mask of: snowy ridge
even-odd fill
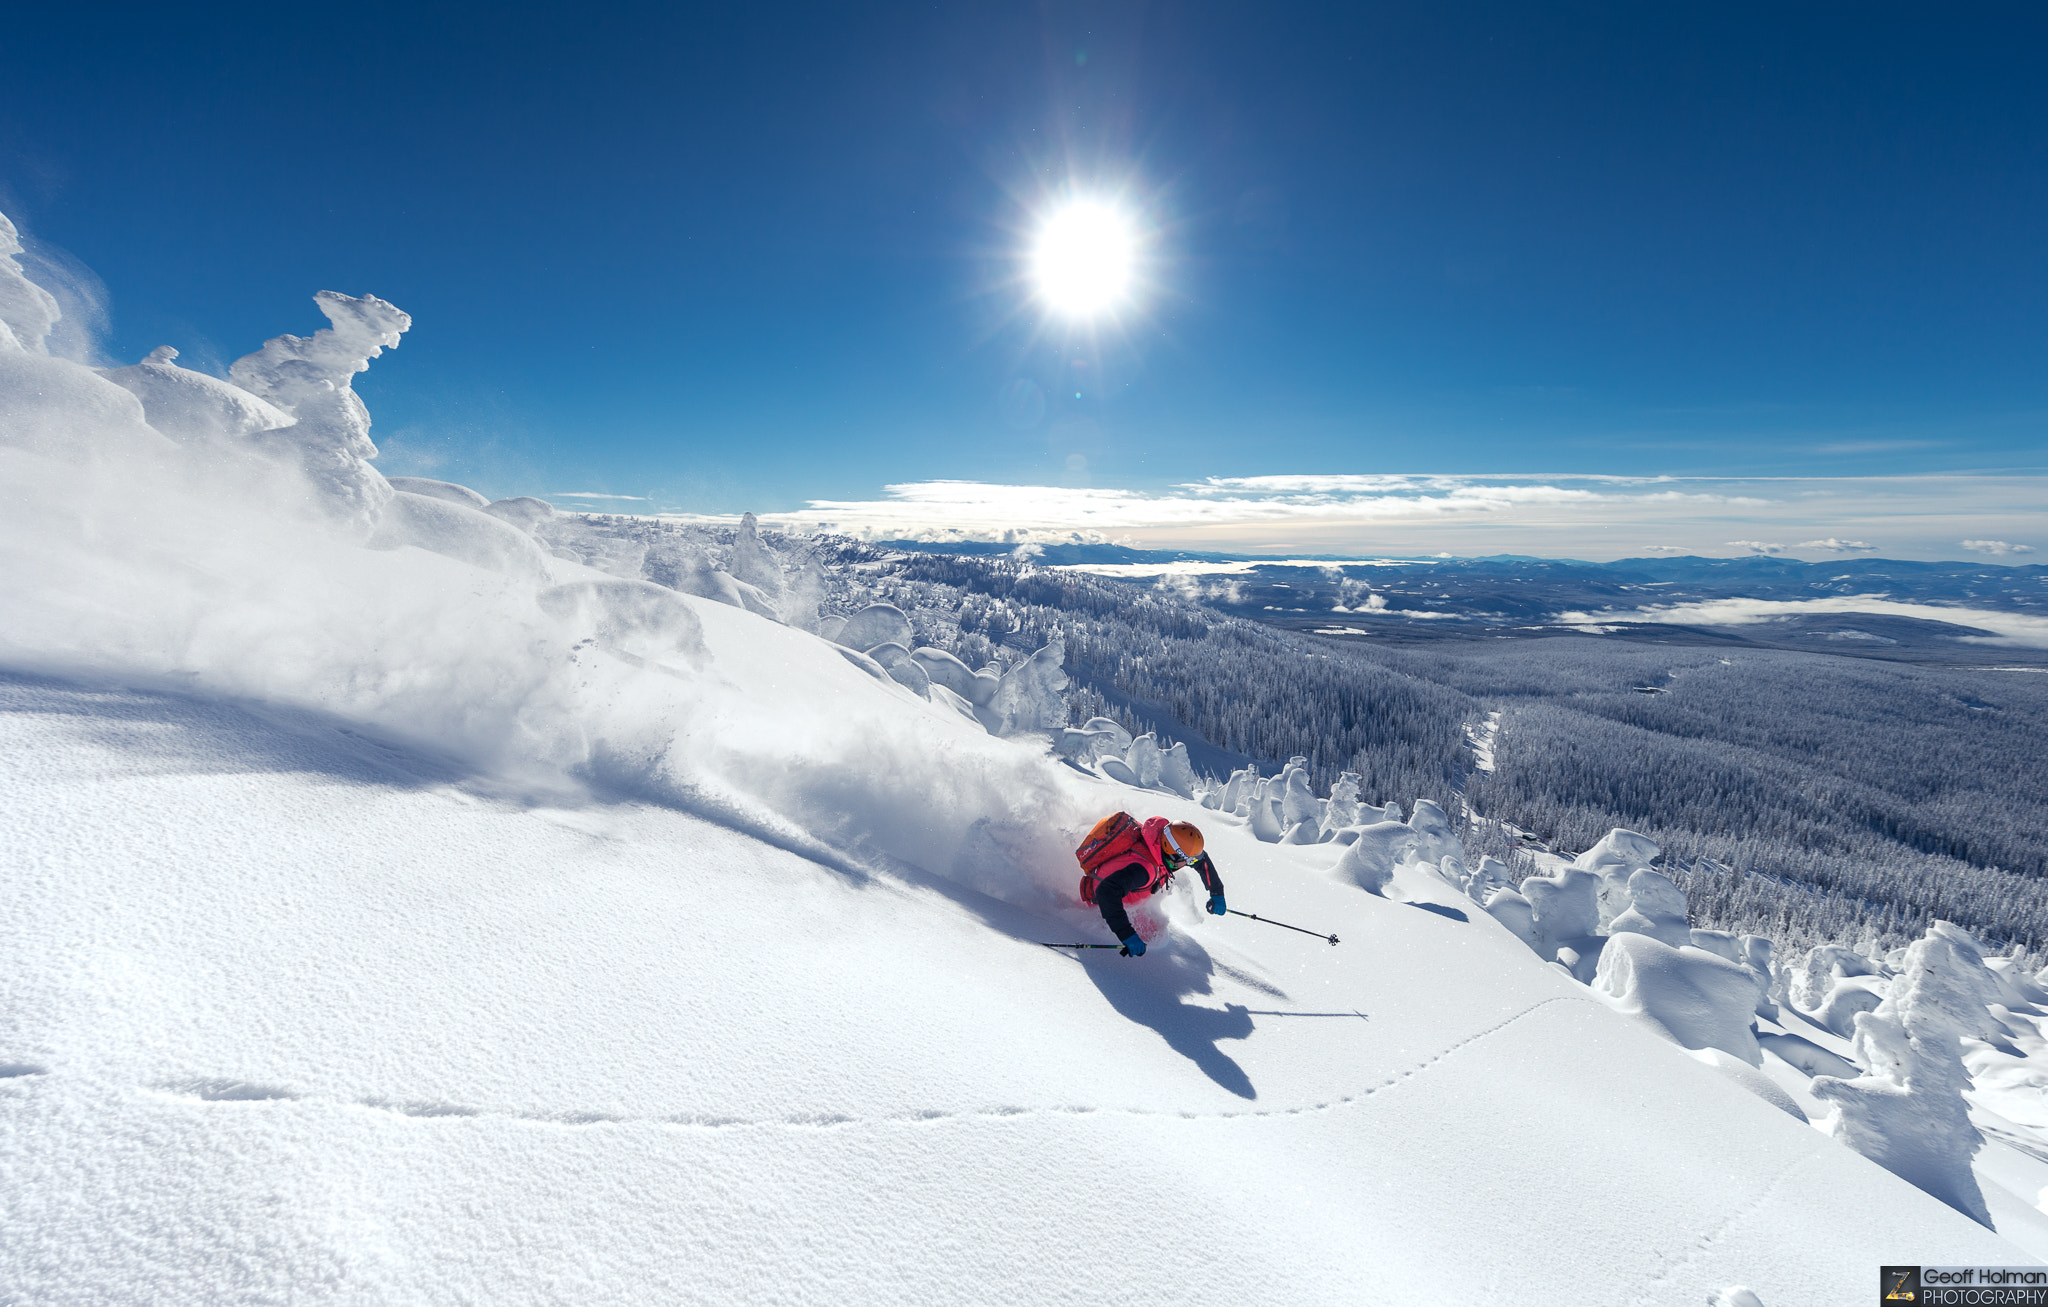
[[[830,625],[887,628],[888,614],[820,614],[812,577],[769,556],[665,560],[675,587],[606,570],[615,557],[537,500],[486,503],[383,481],[348,379],[410,323],[383,301],[323,295],[334,335],[282,339],[235,366],[319,367],[321,385],[258,387],[291,427],[215,385],[169,382],[144,394],[42,351],[41,300],[0,293],[0,488],[0,742],[0,1171],[0,1285],[22,1302],[950,1302],[965,1301],[1694,1303],[1741,1283],[1772,1304],[1845,1300],[1885,1261],[2026,1261],[2026,1252],[1796,1119],[1722,1061],[1694,1056],[1569,972],[1612,950],[1558,924],[1593,901],[1576,881],[1519,931],[1487,866],[1463,875],[1456,833],[1434,803],[1399,817],[1288,775],[1202,787],[1153,742],[1035,731],[1058,659],[1034,654],[975,703],[957,668]],[[1206,912],[1185,879],[1136,911],[1146,957],[1059,954],[1040,943],[1102,939],[1101,919],[1075,901],[1072,848],[1095,817],[1131,805],[1202,824],[1236,906],[1341,935],[1341,946]],[[1660,948],[1746,987],[1742,965],[1640,936]],[[1899,1001],[1881,1014],[1916,1039],[1936,1006]],[[1654,893],[1628,878],[1629,906],[1659,929]],[[1111,753],[1143,790],[1109,778]]]

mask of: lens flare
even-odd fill
[[[1131,221],[1114,207],[1094,201],[1072,201],[1049,215],[1040,230],[1033,249],[1032,270],[1039,294],[1055,311],[1069,317],[1092,317],[1118,306],[1128,297],[1133,283],[1139,244]]]

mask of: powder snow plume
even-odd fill
[[[347,384],[411,324],[384,301],[322,293],[317,302],[333,324],[310,337],[280,336],[233,366],[233,383],[176,367],[172,350],[130,368],[98,372],[42,349],[58,310],[8,259],[0,259],[0,494],[1,663],[19,670],[311,709],[448,758],[498,786],[554,799],[576,794],[629,796],[706,811],[851,872],[892,866],[960,880],[999,897],[1045,905],[1070,897],[1066,833],[1084,828],[1082,803],[1032,751],[993,738],[853,668],[826,642],[762,617],[618,578],[548,554],[497,516],[396,491],[371,466],[370,416]]]

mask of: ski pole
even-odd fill
[[[1334,947],[1341,941],[1334,934],[1324,935],[1318,932],[1279,922],[1253,914],[1231,909],[1228,914],[1245,917],[1266,924],[1270,924],[1325,939]]]
[[[1052,943],[1040,941],[1042,946],[1055,949],[1115,949],[1124,947],[1120,944],[1084,943]]]

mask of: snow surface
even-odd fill
[[[135,394],[39,349],[38,300],[14,288],[0,392],[0,1292],[9,1303],[697,1303],[1647,1303],[1852,1301],[1881,1263],[2026,1262],[2028,1253],[1800,1121],[1736,1067],[1683,1050],[1465,903],[1448,818],[1432,804],[1339,842],[1277,844],[1288,787],[1233,781],[1243,816],[1066,766],[1039,733],[1009,740],[892,680],[877,660],[743,607],[616,575],[514,541],[552,516],[392,489],[369,464],[368,415],[347,384],[410,320],[382,300],[322,295],[330,331],[273,340],[230,374],[297,422],[204,460],[149,427]],[[1100,917],[1074,900],[1073,846],[1098,816],[1132,805],[1202,825],[1235,907],[1341,936],[1341,946],[1238,917],[1208,917],[1189,877],[1133,914],[1152,947],[1142,960],[1040,945],[1104,940]],[[982,710],[1041,733],[1064,704],[1057,642],[1010,670]],[[1526,925],[1566,956],[1597,924],[1599,875],[1568,867]],[[1984,1198],[1997,1225],[2048,1248],[2048,1220],[2016,1198],[2048,1165],[1996,1142]],[[1802,1072],[1769,1055],[1760,1074],[1810,1117],[1826,1115]],[[2041,1040],[2021,977],[2006,980],[2007,1030]],[[1846,1042],[1789,1012],[1794,1034],[1840,1059]]]
[[[2026,1260],[2017,1250],[1609,1012],[1505,932],[1359,893],[1298,861],[1330,850],[1270,847],[1169,798],[1170,815],[1206,817],[1235,902],[1338,931],[1340,948],[1233,918],[1212,925],[1182,900],[1148,957],[1072,959],[1029,941],[1088,934],[1081,912],[1027,912],[936,875],[856,875],[673,806],[590,795],[537,800],[319,713],[12,677],[2,693],[0,817],[15,865],[1,919],[0,1142],[0,1279],[29,1301],[919,1302],[1096,1298],[1120,1302],[1692,1302],[1739,1280],[1773,1303],[1844,1301],[1882,1260]],[[793,634],[727,607],[699,604],[720,667],[747,653],[794,663]],[[849,698],[890,693],[847,668]]]

